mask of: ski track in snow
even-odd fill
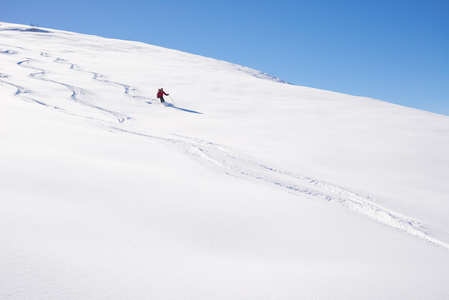
[[[36,79],[52,83],[63,86],[72,92],[70,99],[82,105],[112,116],[122,123],[132,118],[124,114],[95,105],[85,100],[83,96],[91,93],[85,89],[62,82],[46,78],[46,76],[52,72],[33,66],[32,63],[38,61],[29,57],[24,57],[16,64],[23,67],[34,71],[28,75]],[[136,95],[137,89],[129,85],[111,81],[104,79],[106,77],[99,73],[82,70],[78,65],[71,63],[64,59],[60,58],[55,58],[54,63],[69,64],[69,70],[74,70],[80,72],[84,72],[92,75],[94,80],[108,84],[117,85],[123,88],[126,95],[134,99],[139,99],[147,102],[152,99]],[[17,90],[15,95],[55,110],[73,115],[81,116],[78,114],[69,112],[63,108],[48,104],[41,100],[28,96],[34,93],[31,90],[2,79],[9,79],[9,75],[1,73],[0,79],[0,83],[15,87]],[[19,55],[19,52],[12,50],[0,50],[0,54],[15,55]],[[50,54],[41,51],[41,56],[45,58],[52,58]],[[82,116],[91,119],[93,119],[91,116]]]
[[[105,122],[97,118],[68,111],[62,108],[51,105],[32,97],[32,91],[20,85],[10,82],[10,77],[6,74],[0,73],[0,84],[11,86],[17,90],[14,95],[57,111],[97,121],[108,129],[125,134],[130,134],[157,141],[167,143],[176,147],[192,158],[207,166],[235,177],[264,183],[301,197],[327,202],[353,211],[375,220],[381,223],[427,241],[449,251],[449,244],[432,237],[432,233],[437,231],[449,235],[447,231],[396,212],[380,205],[370,196],[360,195],[345,188],[315,179],[303,176],[287,171],[268,166],[227,150],[225,146],[194,138],[172,134],[170,138],[128,130],[118,127],[131,117],[87,102],[83,96],[90,93],[86,90],[66,83],[45,78],[51,72],[32,66],[34,59],[25,56],[16,64],[33,71],[28,75],[37,80],[41,80],[63,86],[72,92],[70,99],[80,104],[114,117],[118,123]],[[88,73],[92,75],[94,80],[123,88],[126,95],[135,99],[147,102],[152,99],[136,95],[137,89],[127,84],[107,80],[105,75],[95,72],[87,71],[63,58],[55,58],[52,62],[69,65],[69,70]],[[19,55],[18,50],[0,50],[0,54],[9,55]],[[41,56],[45,58],[53,58],[50,54],[42,52]]]
[[[143,96],[136,95],[137,91],[137,89],[131,86],[126,84],[108,80],[104,78],[106,78],[106,76],[99,73],[88,71],[84,71],[81,67],[66,60],[61,58],[56,58],[55,62],[58,63],[66,64],[70,65],[70,69],[88,73],[93,75],[93,79],[102,82],[109,84],[118,86],[123,88],[126,95],[135,99],[139,99],[144,101],[148,103],[151,99]],[[42,53],[42,55],[49,55],[46,53]]]
[[[61,82],[53,80],[47,79],[44,75],[51,73],[45,70],[34,67],[29,65],[32,59],[28,58],[27,59],[17,63],[21,66],[26,63],[23,67],[35,70],[39,72],[29,74],[30,76],[41,80],[61,85],[68,89],[72,92],[71,99],[83,105],[113,116],[121,123],[130,118],[124,114],[106,109],[83,100],[83,95],[90,94],[87,90]],[[41,53],[42,56],[47,57],[51,57],[47,54]],[[60,62],[58,57],[54,62]],[[71,69],[75,69],[72,64]]]
[[[326,202],[351,210],[389,226],[425,240],[449,251],[449,244],[430,236],[433,232],[442,230],[434,226],[396,212],[375,203],[373,198],[352,192],[347,189],[325,182],[267,166],[229,151],[223,146],[198,139],[176,135],[177,138],[166,138],[134,132],[114,126],[110,128],[120,132],[137,135],[151,139],[169,143],[179,148],[189,156],[198,161],[208,166],[222,171],[231,176],[258,181],[280,188],[295,195]]]

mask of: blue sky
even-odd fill
[[[373,98],[442,114],[449,115],[449,0],[314,0],[191,0],[129,1],[79,0],[74,1],[52,0],[0,0],[0,22],[27,24],[38,24],[42,27],[65,30],[114,38],[134,40],[223,60],[254,68],[283,79],[294,84]]]

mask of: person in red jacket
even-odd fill
[[[165,92],[163,89],[164,88],[160,88],[158,91],[157,96],[157,98],[159,98],[161,102],[161,103],[165,102],[164,98],[162,97],[165,95],[170,95],[166,93]]]

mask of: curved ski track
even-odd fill
[[[176,147],[192,158],[207,166],[235,177],[264,183],[301,197],[330,203],[353,211],[375,220],[381,223],[427,241],[449,251],[449,244],[433,237],[434,233],[437,232],[449,235],[448,231],[401,214],[380,205],[371,197],[366,195],[360,195],[345,188],[315,179],[303,176],[287,171],[268,166],[227,150],[224,146],[193,138],[172,134],[171,137],[166,137],[123,129],[117,126],[132,118],[121,113],[109,110],[92,104],[83,99],[83,95],[88,94],[87,90],[65,83],[45,78],[49,71],[32,66],[33,58],[25,57],[16,64],[33,71],[28,75],[33,78],[64,86],[72,92],[70,99],[95,110],[111,115],[117,119],[118,123],[108,125],[102,120],[84,115],[76,114],[33,98],[31,90],[9,81],[10,77],[6,74],[0,73],[0,82],[18,89],[14,95],[29,100],[57,111],[95,120],[99,122],[110,130],[127,134],[132,134],[160,142],[167,143]],[[88,73],[92,75],[94,80],[108,84],[122,87],[125,94],[135,99],[147,101],[152,99],[136,95],[137,89],[127,84],[107,80],[105,76],[96,72],[84,71],[79,66],[61,58],[55,58],[53,62],[69,65],[69,70]],[[19,51],[9,50],[0,50],[0,54],[9,55],[18,55]],[[49,53],[41,53],[41,57],[52,58]]]
[[[449,234],[447,231],[430,224],[425,223],[413,218],[406,216],[377,204],[372,197],[360,195],[342,187],[329,183],[283,170],[273,168],[227,150],[224,146],[193,138],[175,135],[176,138],[166,138],[134,132],[116,127],[110,127],[117,131],[142,136],[150,139],[169,143],[179,148],[189,156],[201,163],[235,177],[263,182],[300,197],[323,201],[351,210],[391,227],[423,239],[435,245],[449,250],[449,244],[430,236],[435,232]]]
[[[34,71],[29,74],[30,77],[40,80],[63,86],[72,92],[70,99],[82,105],[112,116],[117,119],[120,124],[132,118],[124,114],[95,105],[85,100],[83,96],[91,93],[90,92],[80,87],[75,86],[62,82],[46,78],[46,75],[51,72],[31,65],[37,60],[29,57],[24,57],[16,64],[23,67]],[[124,93],[131,98],[144,100],[149,103],[150,98],[134,95],[137,93],[137,89],[129,85],[106,80],[104,75],[95,72],[85,71],[81,69],[78,65],[71,63],[64,59],[60,58],[55,58],[52,62],[70,65],[69,66],[69,70],[74,70],[80,72],[84,72],[92,75],[94,80],[108,84],[120,86],[124,89]],[[24,87],[5,80],[3,79],[9,79],[9,75],[1,73],[0,82],[1,83],[17,88],[15,95],[38,104],[66,113],[83,117],[90,119],[94,119],[92,117],[69,112],[63,108],[48,104],[41,100],[38,100],[30,96],[32,91]],[[0,50],[0,54],[15,55],[19,55],[19,52],[14,50]],[[45,58],[52,58],[50,54],[41,51],[41,56]]]

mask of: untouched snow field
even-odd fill
[[[291,85],[263,73],[238,65],[136,42],[115,40],[49,29],[30,32],[28,26],[0,23],[0,299],[449,299],[449,118],[380,101]],[[161,105],[154,95],[163,86],[177,104],[167,97],[168,106]]]

